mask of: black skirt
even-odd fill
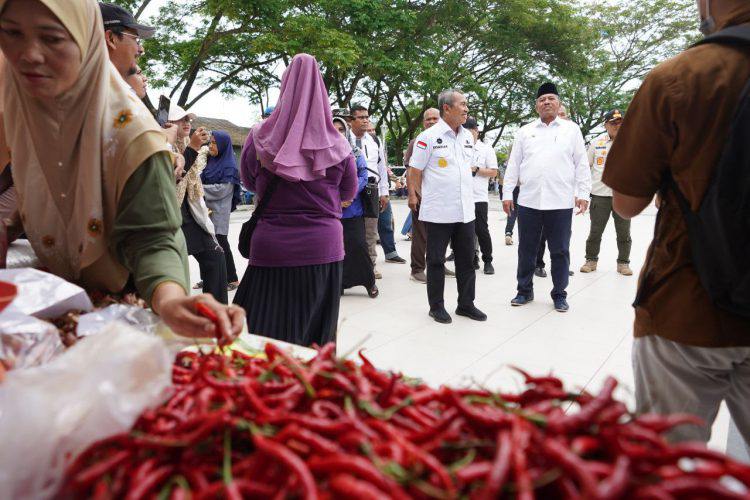
[[[343,262],[343,271],[342,288],[346,289],[358,286],[363,286],[369,291],[375,284],[375,279],[373,265],[369,255],[365,234],[365,225],[363,217],[354,217],[352,218],[341,219],[343,229],[345,253],[345,258]]]
[[[342,272],[342,261],[326,264],[295,267],[268,267],[248,266],[234,298],[234,303],[244,308],[247,313],[248,328],[250,333],[268,337],[307,347],[313,344],[323,345],[336,340],[336,334],[339,312]]]

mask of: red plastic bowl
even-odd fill
[[[15,298],[18,291],[16,285],[6,282],[0,281],[0,312],[6,308]]]

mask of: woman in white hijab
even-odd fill
[[[172,164],[163,133],[140,101],[133,94],[108,60],[100,9],[95,0],[0,0],[0,45],[4,58],[0,67],[0,103],[5,133],[0,138],[0,151],[10,151],[21,219],[24,231],[43,265],[55,274],[95,291],[120,292],[130,283],[174,331],[183,335],[234,337],[241,331],[244,314],[240,308],[223,306],[209,296],[189,297],[187,258],[180,228],[181,217],[175,195]],[[212,308],[219,318],[218,327],[194,312],[198,300]]]

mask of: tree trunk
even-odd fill
[[[187,77],[177,104],[184,107],[188,100],[190,92],[200,71],[201,65],[209,50],[215,41],[214,34],[223,15],[223,11],[221,8],[213,18],[208,30],[201,45],[200,49],[187,73]]]

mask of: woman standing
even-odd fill
[[[99,6],[95,0],[0,0],[0,47],[6,59],[0,78],[0,101],[5,127],[0,150],[13,152],[13,178],[18,194],[19,216],[26,234],[39,259],[52,273],[82,285],[89,291],[123,292],[131,282],[140,294],[176,333],[201,337],[214,334],[230,338],[241,332],[243,315],[241,308],[223,306],[207,295],[190,297],[187,290],[188,272],[184,240],[179,229],[181,220],[174,194],[173,168],[164,134],[109,61]],[[219,327],[194,312],[197,301],[212,307],[219,318]]]
[[[211,135],[209,147],[209,157],[205,168],[200,176],[203,184],[204,198],[210,212],[210,217],[215,229],[215,236],[224,253],[226,265],[229,290],[235,290],[239,283],[232,252],[228,242],[229,222],[232,209],[235,186],[239,184],[239,177],[230,136],[226,131],[214,130]]]
[[[203,145],[210,140],[208,132],[201,127],[189,137],[193,115],[185,112],[181,107],[173,104],[170,108],[170,122],[177,127],[177,141],[174,148],[185,157],[184,173],[178,180],[177,191],[182,217],[182,224],[181,228],[186,240],[188,254],[194,257],[199,265],[201,280],[199,288],[205,293],[212,294],[219,302],[228,303],[226,262],[223,251],[215,236],[215,228],[210,218],[204,197],[204,188],[200,177],[210,158],[210,147]]]
[[[366,185],[368,178],[366,161],[360,151],[355,147],[353,152],[356,160],[358,183],[357,194],[353,201],[342,202],[343,211],[341,222],[343,228],[345,255],[343,266],[342,290],[358,286],[364,286],[367,290],[370,297],[375,298],[380,294],[377,287],[372,262],[370,258],[365,235],[364,214],[363,207],[359,195]],[[336,128],[345,138],[349,139],[349,129],[344,119],[336,116],[333,121]]]
[[[351,146],[334,128],[327,92],[315,58],[306,54],[297,54],[283,75],[279,100],[271,116],[251,131],[242,153],[241,174],[244,186],[261,198],[269,196],[265,212],[261,216],[251,240],[249,265],[233,301],[246,308],[250,332],[306,346],[316,343],[320,345],[335,340],[340,300],[344,252],[341,202],[354,199],[357,191],[357,172]]]

